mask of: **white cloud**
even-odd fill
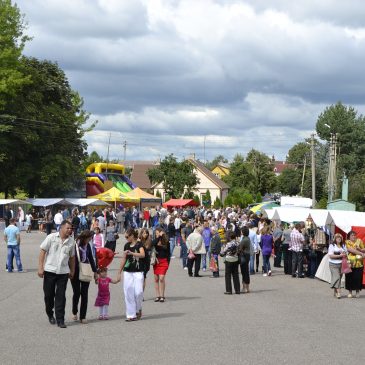
[[[296,2],[287,0],[198,0],[50,0],[19,0],[18,4],[29,22],[29,31],[34,37],[25,50],[27,54],[56,61],[65,69],[73,87],[85,98],[85,106],[100,121],[97,131],[88,135],[89,150],[95,149],[105,157],[109,130],[113,132],[111,151],[115,158],[122,155],[121,141],[125,139],[129,142],[128,155],[144,159],[173,152],[180,156],[195,152],[202,157],[204,134],[206,138],[206,155],[209,160],[217,154],[225,154],[231,158],[237,152],[243,153],[252,146],[282,158],[293,144],[313,132],[318,114],[328,105],[341,100],[357,107],[364,101],[365,28],[364,23],[365,8],[360,0],[341,2],[332,0]]]

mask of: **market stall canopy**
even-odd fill
[[[74,205],[83,207],[88,206],[109,206],[110,204],[104,201],[98,199],[82,198],[66,198],[67,201]]]
[[[192,199],[170,199],[170,200],[164,203],[163,202],[163,207],[167,208],[172,207],[179,207],[194,206],[198,206],[199,204]]]
[[[263,209],[263,213],[262,211],[264,217],[266,217],[270,220],[273,220],[274,212],[275,214],[275,209]]]
[[[59,205],[74,205],[67,200],[62,198],[36,198],[34,199],[27,199],[27,204],[30,204],[34,206],[45,207],[46,207],[58,204]]]
[[[272,220],[278,220],[289,223],[298,222],[304,221],[309,217],[310,209],[306,208],[299,208],[289,207],[291,208],[283,207],[278,207],[280,208],[275,208],[275,212],[272,218]]]
[[[346,233],[350,232],[354,226],[361,227],[365,227],[365,212],[348,211],[332,210],[328,211],[332,221],[330,223],[336,226]]]
[[[125,193],[121,192],[118,188],[112,187],[112,188],[104,192],[97,195],[88,197],[90,199],[97,199],[108,202],[116,202],[135,203],[139,203],[141,199],[130,197]]]
[[[269,202],[264,202],[259,204],[255,206],[250,209],[253,213],[262,213],[263,211],[263,210],[275,208],[280,206],[276,203],[272,201]]]
[[[133,190],[125,194],[130,197],[138,199],[142,202],[152,202],[161,203],[162,199],[146,192],[141,189],[137,187]]]
[[[328,210],[322,209],[311,209],[309,215],[310,219],[311,217],[316,226],[321,227],[332,223],[332,219]]]
[[[29,204],[29,202],[21,200],[15,199],[0,199],[0,205],[17,204]]]

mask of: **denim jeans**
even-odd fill
[[[272,255],[263,255],[263,261],[264,273],[268,274],[268,271],[271,271],[270,260],[270,256]]]
[[[170,256],[173,256],[173,252],[175,247],[175,237],[173,237],[169,239],[170,249]]]
[[[18,271],[22,271],[22,265],[20,257],[20,245],[15,245],[13,246],[7,246],[7,263],[8,271],[11,272],[12,270],[12,264],[13,254],[16,260],[16,263]]]
[[[202,265],[203,269],[207,269],[207,261],[209,266],[210,254],[209,247],[205,247],[206,249],[206,253],[204,254],[202,254]]]
[[[183,268],[187,267],[187,255],[188,255],[186,243],[181,240],[181,244],[180,246],[181,248],[180,253],[180,257],[182,262]]]
[[[255,254],[251,255],[250,256],[249,268],[250,274],[254,274],[255,273],[254,268]]]

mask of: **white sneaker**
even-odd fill
[[[268,275],[269,276],[271,276],[272,273],[271,270],[269,270]]]
[[[188,268],[186,267],[182,268],[185,270],[188,270]]]
[[[173,259],[176,257],[174,256],[169,257],[172,259]]]
[[[268,276],[265,272],[263,275],[263,277],[267,277]]]
[[[206,270],[206,268],[203,268],[202,271],[205,272]]]

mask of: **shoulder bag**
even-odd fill
[[[76,250],[77,256],[79,263],[79,280],[83,282],[91,282],[93,278],[93,272],[90,263],[82,263],[80,259],[79,247],[76,243]]]

